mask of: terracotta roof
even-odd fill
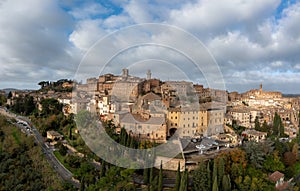
[[[280,178],[284,177],[284,174],[279,172],[280,171],[276,171],[270,175],[269,178],[270,181],[277,182]]]

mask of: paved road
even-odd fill
[[[0,108],[0,113],[7,116],[14,118],[17,120],[20,119],[18,120],[26,121],[29,125],[37,143],[41,146],[43,152],[46,158],[50,164],[55,170],[65,181],[69,182],[78,188],[80,187],[80,183],[72,179],[73,175],[70,171],[63,166],[55,156],[53,153],[53,150],[47,146],[44,142],[44,139],[38,131],[37,129],[27,117],[19,116],[14,115],[16,114],[11,113],[7,110],[4,108]]]

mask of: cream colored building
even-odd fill
[[[168,110],[167,117],[168,135],[170,136],[174,134],[178,130],[177,134],[181,137],[207,136],[214,134],[223,133],[224,113],[224,109],[215,109],[197,108],[199,109],[191,108],[184,109],[178,108],[172,108]]]
[[[166,142],[167,136],[167,127],[165,121],[165,116],[161,117],[152,117],[148,120],[144,121],[141,120],[143,119],[135,118],[135,116],[130,113],[127,113],[120,116],[119,117],[119,122],[120,126],[124,128],[127,132],[140,140],[147,140],[154,141],[158,143],[162,143]]]
[[[234,109],[229,112],[230,116],[231,115],[233,119],[234,120],[236,121],[238,125],[243,126],[247,128],[250,128],[251,127],[250,120],[250,113],[251,115],[250,111],[247,110],[242,108],[236,108],[238,109]]]
[[[221,108],[211,108],[207,110],[208,128],[207,126],[206,136],[209,136],[221,133],[225,132],[224,131],[224,123],[225,109]]]

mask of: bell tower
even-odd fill
[[[151,78],[151,70],[148,70],[146,74],[147,74],[147,80],[150,80]]]
[[[262,93],[262,82],[260,85],[260,90],[259,91],[261,95]]]

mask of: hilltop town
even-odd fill
[[[74,82],[70,80],[60,80],[56,82],[50,82],[44,81],[39,83],[41,89],[37,91],[13,91],[7,100],[7,105],[11,106],[15,104],[17,99],[21,97],[32,96],[34,102],[39,110],[42,110],[41,100],[48,98],[53,98],[63,105],[63,111],[65,115],[76,114],[83,109],[97,114],[102,121],[112,120],[116,126],[123,127],[136,137],[138,133],[139,138],[160,143],[166,142],[170,136],[175,135],[181,138],[190,138],[213,137],[224,141],[228,141],[233,145],[237,144],[241,141],[236,134],[235,127],[242,127],[244,131],[242,135],[258,141],[267,137],[266,130],[259,132],[260,127],[267,126],[272,124],[276,113],[279,115],[285,133],[280,136],[292,139],[296,137],[298,131],[300,104],[300,97],[283,97],[281,92],[268,92],[263,90],[263,85],[260,84],[259,89],[255,89],[242,93],[206,88],[201,85],[185,81],[163,81],[151,78],[151,70],[146,71],[146,78],[141,78],[129,75],[129,69],[123,69],[121,75],[107,74],[102,75],[97,78],[89,78],[82,84]]]
[[[260,84],[258,89],[253,89],[243,93],[207,88],[202,85],[187,81],[163,81],[151,77],[151,70],[146,71],[145,78],[131,76],[128,69],[123,69],[121,75],[107,74],[87,79],[85,83],[81,83],[71,80],[63,79],[56,82],[43,81],[39,83],[41,89],[32,91],[12,91],[7,94],[1,91],[1,105],[17,113],[34,116],[31,118],[37,125],[42,124],[38,129],[44,137],[47,147],[60,150],[68,158],[67,152],[74,153],[81,158],[90,155],[90,151],[79,136],[80,128],[75,126],[72,120],[74,115],[80,115],[83,111],[91,113],[105,124],[113,124],[115,134],[120,136],[124,135],[124,129],[128,136],[126,146],[132,145],[135,140],[137,145],[153,143],[152,146],[169,142],[174,142],[182,147],[181,154],[170,160],[160,168],[167,170],[175,171],[180,168],[177,164],[181,164],[180,171],[188,170],[193,172],[205,161],[215,160],[219,155],[224,157],[224,153],[237,153],[241,151],[232,149],[254,143],[268,145],[270,140],[294,144],[299,137],[300,97],[284,97],[281,92],[271,92],[262,90],[264,85]],[[291,185],[285,181],[274,178],[277,187]],[[167,157],[158,155],[155,160],[156,166]],[[272,175],[278,175],[282,178],[284,174],[274,170],[269,179],[272,183]],[[20,124],[26,126],[26,130],[31,130],[20,120]],[[281,152],[282,157],[289,150]],[[298,147],[294,157],[298,157]],[[243,183],[235,182],[236,186]],[[78,184],[78,179],[74,184]]]

